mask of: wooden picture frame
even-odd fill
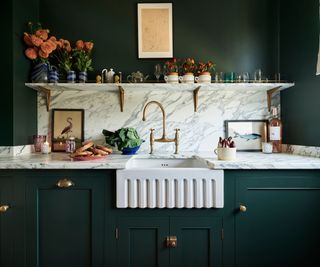
[[[262,142],[266,142],[268,134],[268,120],[225,120],[225,128],[226,138],[230,136],[232,137],[236,145],[238,151],[262,151]]]
[[[172,7],[172,3],[138,3],[137,9],[138,13],[138,58],[173,58],[173,36]]]
[[[65,152],[65,144],[67,139],[72,136],[75,137],[76,146],[79,147],[84,140],[84,109],[52,109],[52,127],[51,131],[52,151],[55,152]]]

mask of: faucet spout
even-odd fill
[[[166,139],[166,114],[164,108],[161,103],[160,103],[157,101],[152,101],[148,102],[145,106],[143,110],[143,116],[142,120],[145,121],[146,121],[146,113],[147,109],[151,104],[155,104],[161,109],[162,113],[163,130],[162,139]]]

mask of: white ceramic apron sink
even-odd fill
[[[213,170],[206,167],[203,163],[196,159],[152,159],[132,158],[128,163],[125,170],[117,170],[117,208],[223,208],[224,202],[224,175],[223,170]]]

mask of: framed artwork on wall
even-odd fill
[[[231,136],[235,143],[238,151],[262,151],[262,142],[265,142],[267,138],[267,126],[268,120],[226,120],[225,125],[226,137]]]
[[[76,146],[80,146],[84,139],[84,109],[52,109],[52,134],[51,132],[52,139],[52,151],[59,152],[65,151],[65,144],[67,139],[71,136],[75,138]]]
[[[173,58],[173,50],[172,7],[172,3],[138,3],[138,58]]]

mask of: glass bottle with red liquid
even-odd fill
[[[278,117],[278,111],[276,107],[275,106],[272,110],[272,113],[271,118],[269,122],[269,142],[272,142],[273,148],[272,152],[275,153],[281,153],[282,149],[282,123],[280,119]]]

